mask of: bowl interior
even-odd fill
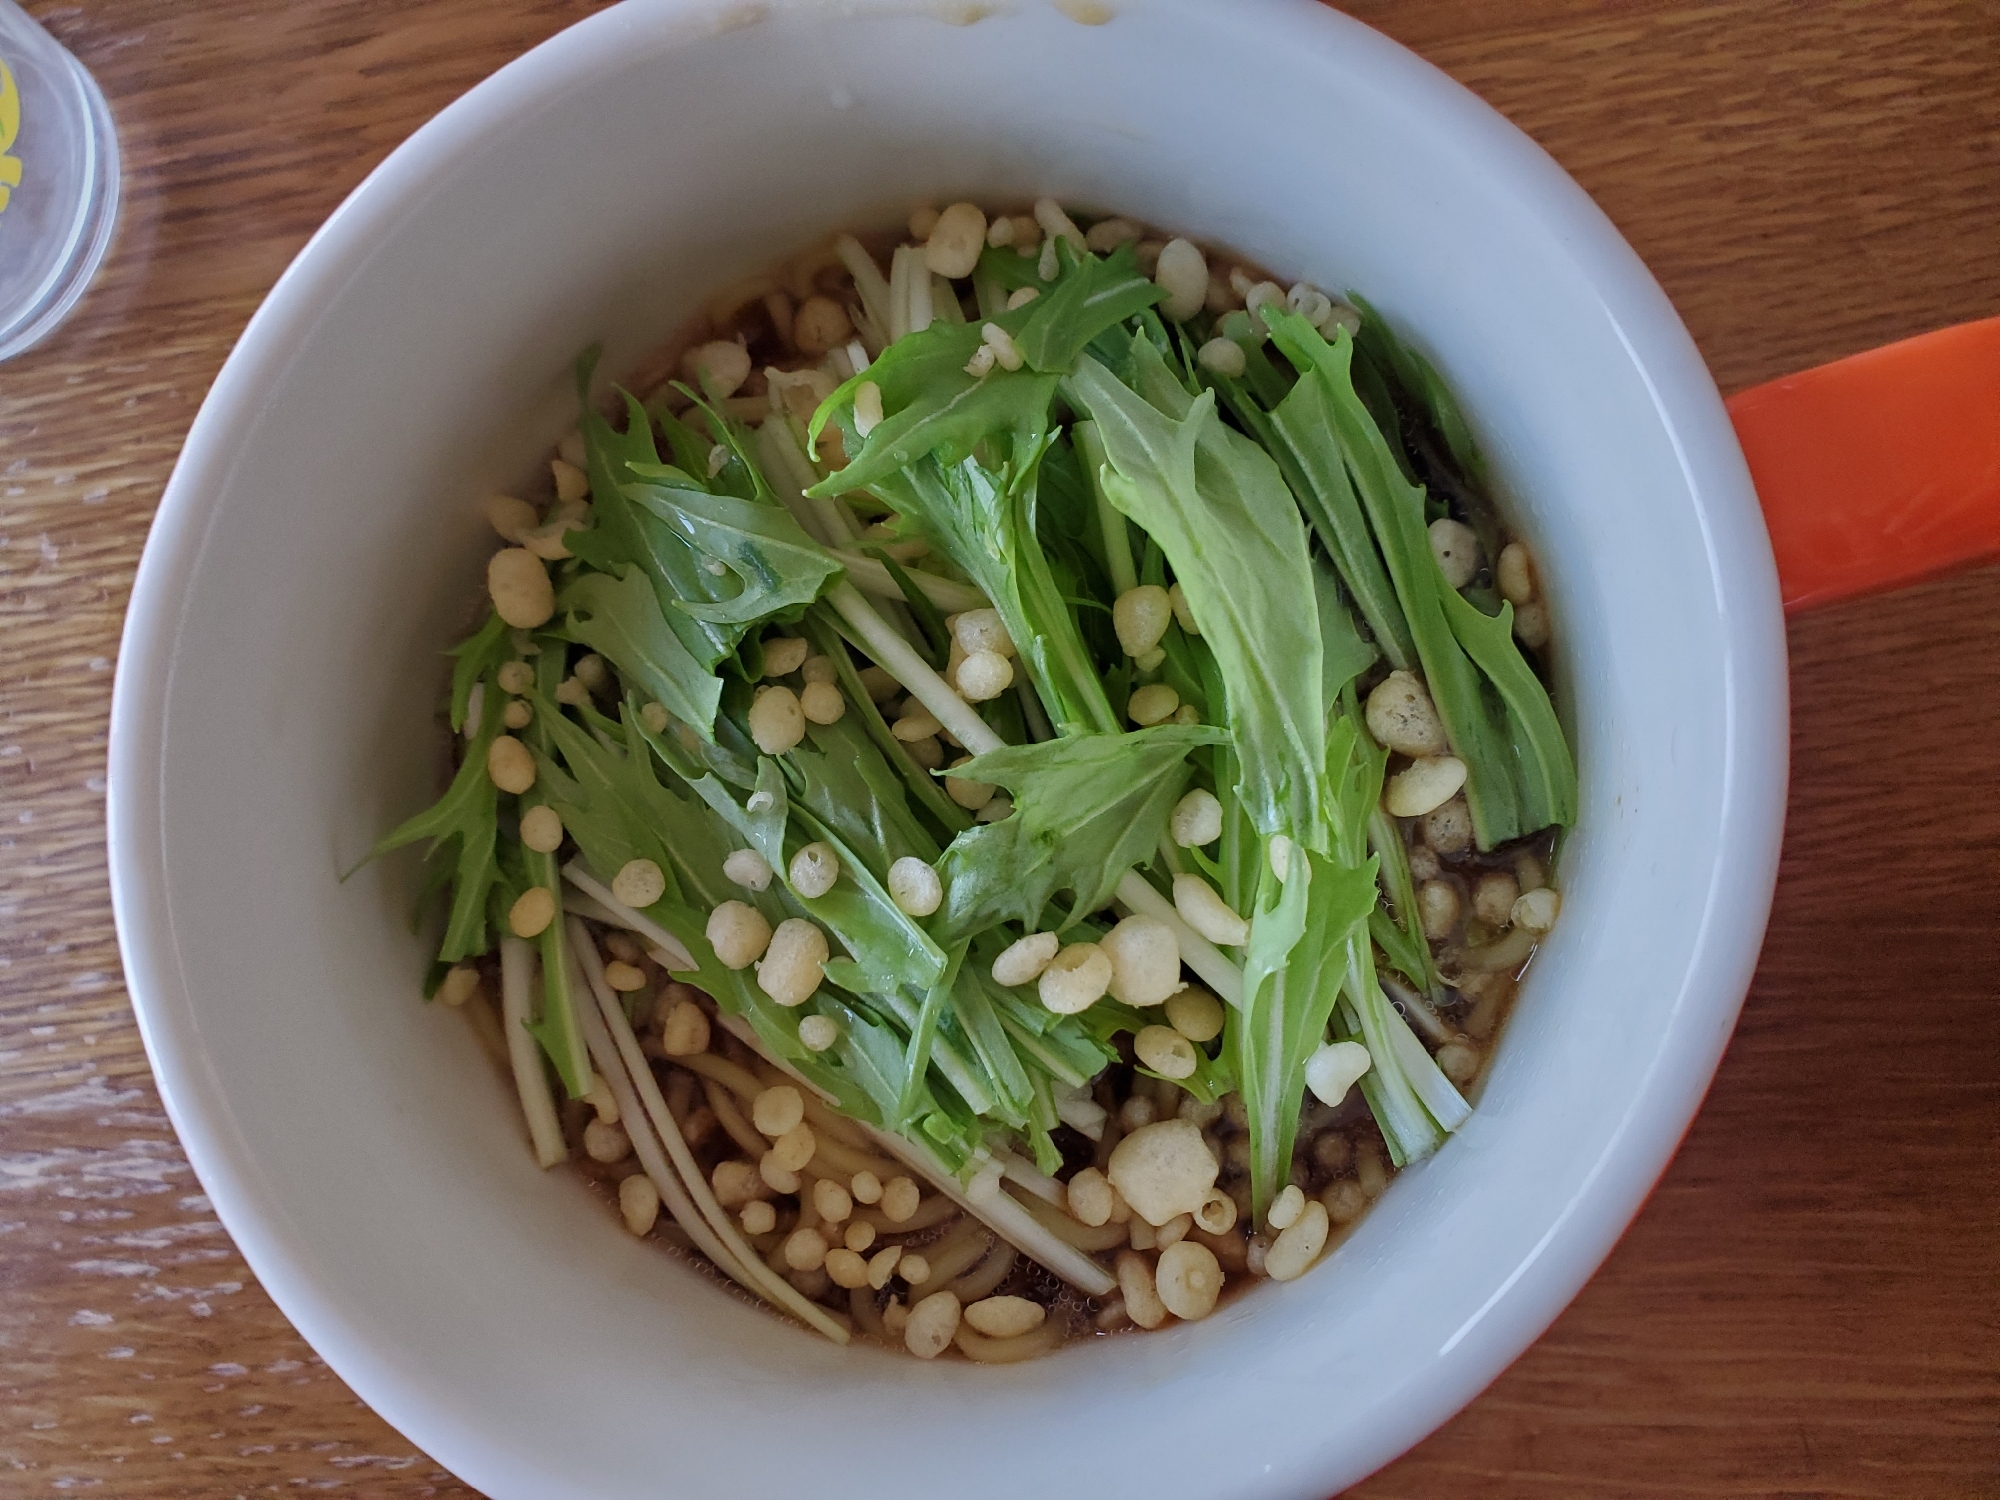
[[[743,1494],[760,1474],[814,1473],[820,1494],[1017,1494],[1025,1481],[1106,1494],[1323,1494],[1384,1461],[1458,1408],[1544,1326],[1607,1250],[1678,1139],[1729,1032],[1762,928],[1782,807],[1783,659],[1768,551],[1712,386],[1659,291],[1580,192],[1496,115],[1372,32],[1306,4],[1135,3],[1101,27],[1027,4],[968,25],[921,9],[739,8],[652,0],[603,13],[502,72],[399,150],[321,233],[275,292],[214,389],[167,496],[133,607],[114,723],[113,858],[129,974],[168,1104],[223,1217],[284,1309],[359,1393],[466,1479],[495,1495]],[[510,1094],[458,1017],[419,1003],[407,864],[337,879],[381,830],[429,799],[440,767],[435,697],[488,548],[477,501],[523,476],[572,419],[571,359],[601,339],[606,372],[632,367],[705,293],[826,231],[960,196],[1023,201],[1043,192],[1230,244],[1283,273],[1362,292],[1431,354],[1459,395],[1542,561],[1583,774],[1583,820],[1562,854],[1566,915],[1534,969],[1472,1121],[1437,1159],[1405,1174],[1333,1260],[1301,1283],[1244,1298],[1204,1324],[1079,1348],[1026,1368],[927,1365],[816,1341],[631,1239],[571,1175],[534,1170]]]

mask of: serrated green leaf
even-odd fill
[[[1509,741],[1514,751],[1523,831],[1574,823],[1577,813],[1577,781],[1574,761],[1546,688],[1528,666],[1512,633],[1513,605],[1503,602],[1498,616],[1488,616],[1459,594],[1447,592],[1443,597],[1446,618],[1455,638],[1496,691],[1505,710]]]
[[[587,405],[580,420],[591,484],[593,526],[567,534],[566,546],[593,569],[618,575],[629,565],[642,569],[653,588],[665,623],[689,655],[709,670],[735,649],[742,627],[702,620],[675,606],[678,601],[715,602],[737,588],[736,582],[710,574],[686,539],[658,518],[633,504],[623,492],[634,464],[657,470],[659,463],[647,413],[629,393],[622,393],[627,411],[627,431],[620,433]]]
[[[1114,732],[1119,726],[1094,660],[1086,648],[1073,611],[1036,536],[1033,521],[1036,452],[1007,472],[997,472],[971,456],[948,464],[928,455],[880,482],[878,491],[910,525],[965,573],[999,611],[1040,701],[1060,731]]]
[[[1157,304],[1165,294],[1158,285],[1137,270],[1135,247],[1126,244],[1103,258],[1077,253],[1067,241],[1059,241],[1057,251],[1062,270],[1054,286],[1026,305],[1027,317],[1013,337],[1029,368],[1043,373],[1066,374],[1092,340]]]
[[[722,682],[692,656],[667,622],[651,582],[638,566],[628,566],[622,575],[585,571],[573,578],[558,595],[557,606],[563,617],[562,635],[597,652],[611,662],[626,684],[660,703],[677,718],[712,738]]]
[[[911,811],[900,776],[883,757],[851,710],[833,725],[808,724],[805,741],[784,756],[784,768],[792,796],[860,854],[871,867],[885,871],[897,858],[914,857],[933,863],[941,846]]]
[[[708,493],[691,485],[668,482],[681,476],[678,470],[655,464],[628,465],[640,482],[628,482],[622,489],[627,500],[670,527],[701,559],[727,570],[740,586],[735,594],[714,599],[676,598],[673,606],[707,623],[739,627],[780,615],[793,616],[841,575],[841,568],[781,506]],[[711,578],[716,576],[713,566],[704,568]]]
[[[454,659],[449,720],[453,732],[462,732],[466,721],[472,687],[513,656],[511,631],[497,613],[490,613],[479,630],[451,650]]]
[[[1485,849],[1541,827],[1574,808],[1574,771],[1545,689],[1522,659],[1517,644],[1447,585],[1427,540],[1423,490],[1406,480],[1389,444],[1355,392],[1348,374],[1354,347],[1343,331],[1331,345],[1303,317],[1266,313],[1274,341],[1301,371],[1298,388],[1319,393],[1328,425],[1317,442],[1335,441],[1373,530],[1453,750],[1468,766],[1467,796],[1480,845]]]
[[[996,823],[980,825],[957,837],[937,863],[946,899],[931,928],[943,941],[954,941],[1006,920],[1036,927],[1051,899],[1064,890],[1073,893],[1068,924],[1106,904],[1120,879],[1158,847],[1170,813],[1192,774],[1185,757],[1194,747],[1223,741],[1227,733],[1210,726],[1166,726],[1113,735],[1078,735],[1035,744],[1010,746],[978,756],[949,774],[1007,787],[1015,802],[1012,815]]]
[[[1016,456],[1040,451],[1059,377],[1089,340],[1158,300],[1159,288],[1137,273],[1129,247],[1108,258],[1075,255],[1065,244],[1060,251],[1062,274],[1034,301],[987,319],[1010,335],[1024,356],[1021,370],[995,368],[977,377],[964,368],[983,343],[983,325],[937,322],[892,344],[872,365],[834,391],[815,414],[808,435],[813,444],[834,413],[851,411],[855,390],[865,381],[876,385],[881,394],[885,419],[869,433],[849,464],[806,493],[826,497],[872,488],[896,471],[935,453],[946,466],[969,454],[982,439],[1006,435]]]
[[[452,903],[438,959],[450,964],[489,951],[489,898],[501,879],[497,856],[498,791],[486,769],[487,752],[501,729],[501,689],[489,678],[485,690],[491,702],[446,792],[429,808],[401,824],[377,842],[362,863],[423,839],[429,841],[428,861],[451,860]]]
[[[548,735],[549,749],[538,753],[537,788],[562,820],[565,831],[576,841],[591,869],[608,882],[624,865],[638,858],[654,861],[667,879],[663,900],[683,900],[674,853],[665,831],[687,816],[686,803],[658,782],[645,755],[602,743],[565,716],[554,702],[542,697],[535,704],[535,718]]]
[[[1323,1040],[1340,991],[1340,976],[1349,937],[1364,930],[1377,899],[1375,862],[1349,867],[1302,849],[1293,850],[1288,878],[1280,884],[1266,865],[1244,958],[1244,1006],[1228,1018],[1228,1058],[1249,1115],[1253,1209],[1260,1219],[1288,1170],[1305,1088],[1304,1063]]]
[[[1222,677],[1230,730],[1243,776],[1237,791],[1260,831],[1283,833],[1308,846],[1324,847],[1320,782],[1324,773],[1322,677],[1323,655],[1307,540],[1299,512],[1275,464],[1257,445],[1223,425],[1210,391],[1191,401],[1181,392],[1182,417],[1160,410],[1085,355],[1068,384],[1075,401],[1090,414],[1105,450],[1108,472],[1099,478],[1114,505],[1160,543]],[[1155,369],[1176,390],[1149,341],[1134,338],[1134,361],[1139,370]]]
[[[1477,482],[1485,481],[1485,463],[1457,401],[1431,363],[1396,335],[1381,314],[1361,297],[1350,292],[1348,300],[1365,315],[1355,341],[1362,352],[1391,373],[1405,395],[1426,414],[1463,474]]]

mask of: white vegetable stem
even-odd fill
[[[758,1290],[736,1256],[718,1240],[690,1201],[684,1184],[663,1153],[661,1141],[641,1112],[642,1107],[615,1045],[593,1007],[586,1007],[579,1020],[596,1068],[612,1092],[628,1135],[648,1177],[653,1182],[669,1212],[719,1270],[755,1294]]]
[[[884,1148],[930,1180],[933,1186],[1027,1255],[1058,1276],[1092,1296],[1106,1296],[1117,1286],[1116,1280],[1097,1263],[1041,1225],[1021,1204],[999,1188],[997,1180],[985,1179],[987,1191],[974,1199],[934,1155],[903,1137],[869,1127],[870,1133]]]
[[[765,474],[781,504],[814,541],[826,546],[831,539],[820,510],[805,497],[803,490],[817,482],[817,476],[796,450],[784,416],[775,414],[754,430],[752,444]]]
[[[1378,972],[1377,982],[1396,1005],[1397,1010],[1410,1024],[1413,1029],[1420,1026],[1435,1045],[1442,1045],[1451,1041],[1455,1033],[1453,1028],[1447,1027],[1431,1008],[1427,999]]]
[[[1470,1115],[1471,1108],[1439,1068],[1429,1052],[1414,1034],[1405,1018],[1392,1006],[1386,1003],[1382,1006],[1392,1053],[1424,1106],[1446,1132],[1456,1131]]]
[[[563,868],[564,879],[598,904],[614,924],[648,937],[665,956],[667,968],[677,971],[691,971],[699,967],[681,942],[670,932],[639,912],[617,900],[610,890],[593,876],[579,858]]]
[[[1111,503],[1104,490],[1102,476],[1108,461],[1105,448],[1094,422],[1078,422],[1072,426],[1072,437],[1083,458],[1086,475],[1091,483],[1109,572],[1115,595],[1122,595],[1137,586],[1138,580],[1125,518]]]
[[[852,546],[859,536],[843,502],[833,498],[816,498],[804,493],[820,480],[787,415],[776,411],[758,430],[759,449],[768,474],[775,468],[780,470],[788,492],[780,497],[813,538],[830,547]],[[795,489],[801,505],[807,507],[816,524],[807,526],[788,496]]]
[[[904,1138],[854,1120],[877,1143],[1009,1243],[1053,1273],[1092,1296],[1107,1296],[1117,1283],[1102,1267],[1046,1229],[1013,1199],[996,1189],[974,1201],[937,1157]],[[810,1089],[812,1083],[782,1060],[770,1055],[751,1026],[742,1017],[721,1016],[723,1026],[776,1067]]]
[[[902,684],[974,756],[1003,746],[1006,742],[936,673],[851,584],[843,581],[828,592],[827,601],[856,631],[871,657]]]
[[[956,613],[988,607],[988,600],[980,591],[968,585],[918,570],[906,569],[906,574],[924,595],[941,610]],[[857,587],[879,597],[901,601],[906,597],[889,569],[876,559],[838,548],[829,548],[830,555],[843,566]]]
[[[889,280],[889,330],[891,343],[911,333],[923,331],[934,320],[930,274],[922,250],[904,245],[893,253]]]
[[[532,1013],[534,947],[523,939],[507,936],[500,939],[504,1027],[510,1063],[537,1161],[545,1169],[565,1161],[568,1154],[539,1045],[527,1029]]]
[[[624,918],[582,892],[581,888],[573,885],[563,898],[564,912],[612,926],[633,930]]]
[[[850,1340],[846,1329],[782,1278],[746,1243],[729,1215],[720,1207],[687,1146],[617,998],[606,980],[601,959],[582,924],[572,921],[571,950],[576,954],[596,1006],[582,1011],[590,1024],[585,1029],[600,1070],[619,1094],[620,1113],[634,1142],[653,1137],[639,1123],[650,1122],[711,1233],[704,1238],[719,1241],[726,1253],[719,1257],[695,1230],[695,1222],[681,1221],[708,1255],[739,1282],[840,1344]],[[638,1098],[630,1098],[635,1084]]]
[[[1065,1187],[1060,1181],[1042,1172],[1031,1163],[1003,1148],[994,1148],[991,1153],[995,1161],[999,1163],[1004,1177],[1060,1209],[1067,1210],[1067,1196]]]
[[[835,250],[853,278],[867,324],[859,329],[864,345],[872,356],[884,346],[884,336],[890,325],[890,299],[889,286],[872,257],[853,235],[843,234],[835,240]]]

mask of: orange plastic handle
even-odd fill
[[[1925,334],[1746,390],[1727,404],[1760,498],[1775,553],[1784,604],[1789,612],[1908,583],[2000,555],[2000,316]]]

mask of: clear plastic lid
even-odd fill
[[[113,122],[102,95],[84,68],[11,0],[0,0],[0,361],[24,351],[56,328],[81,296],[104,256],[117,217],[118,153]]]

